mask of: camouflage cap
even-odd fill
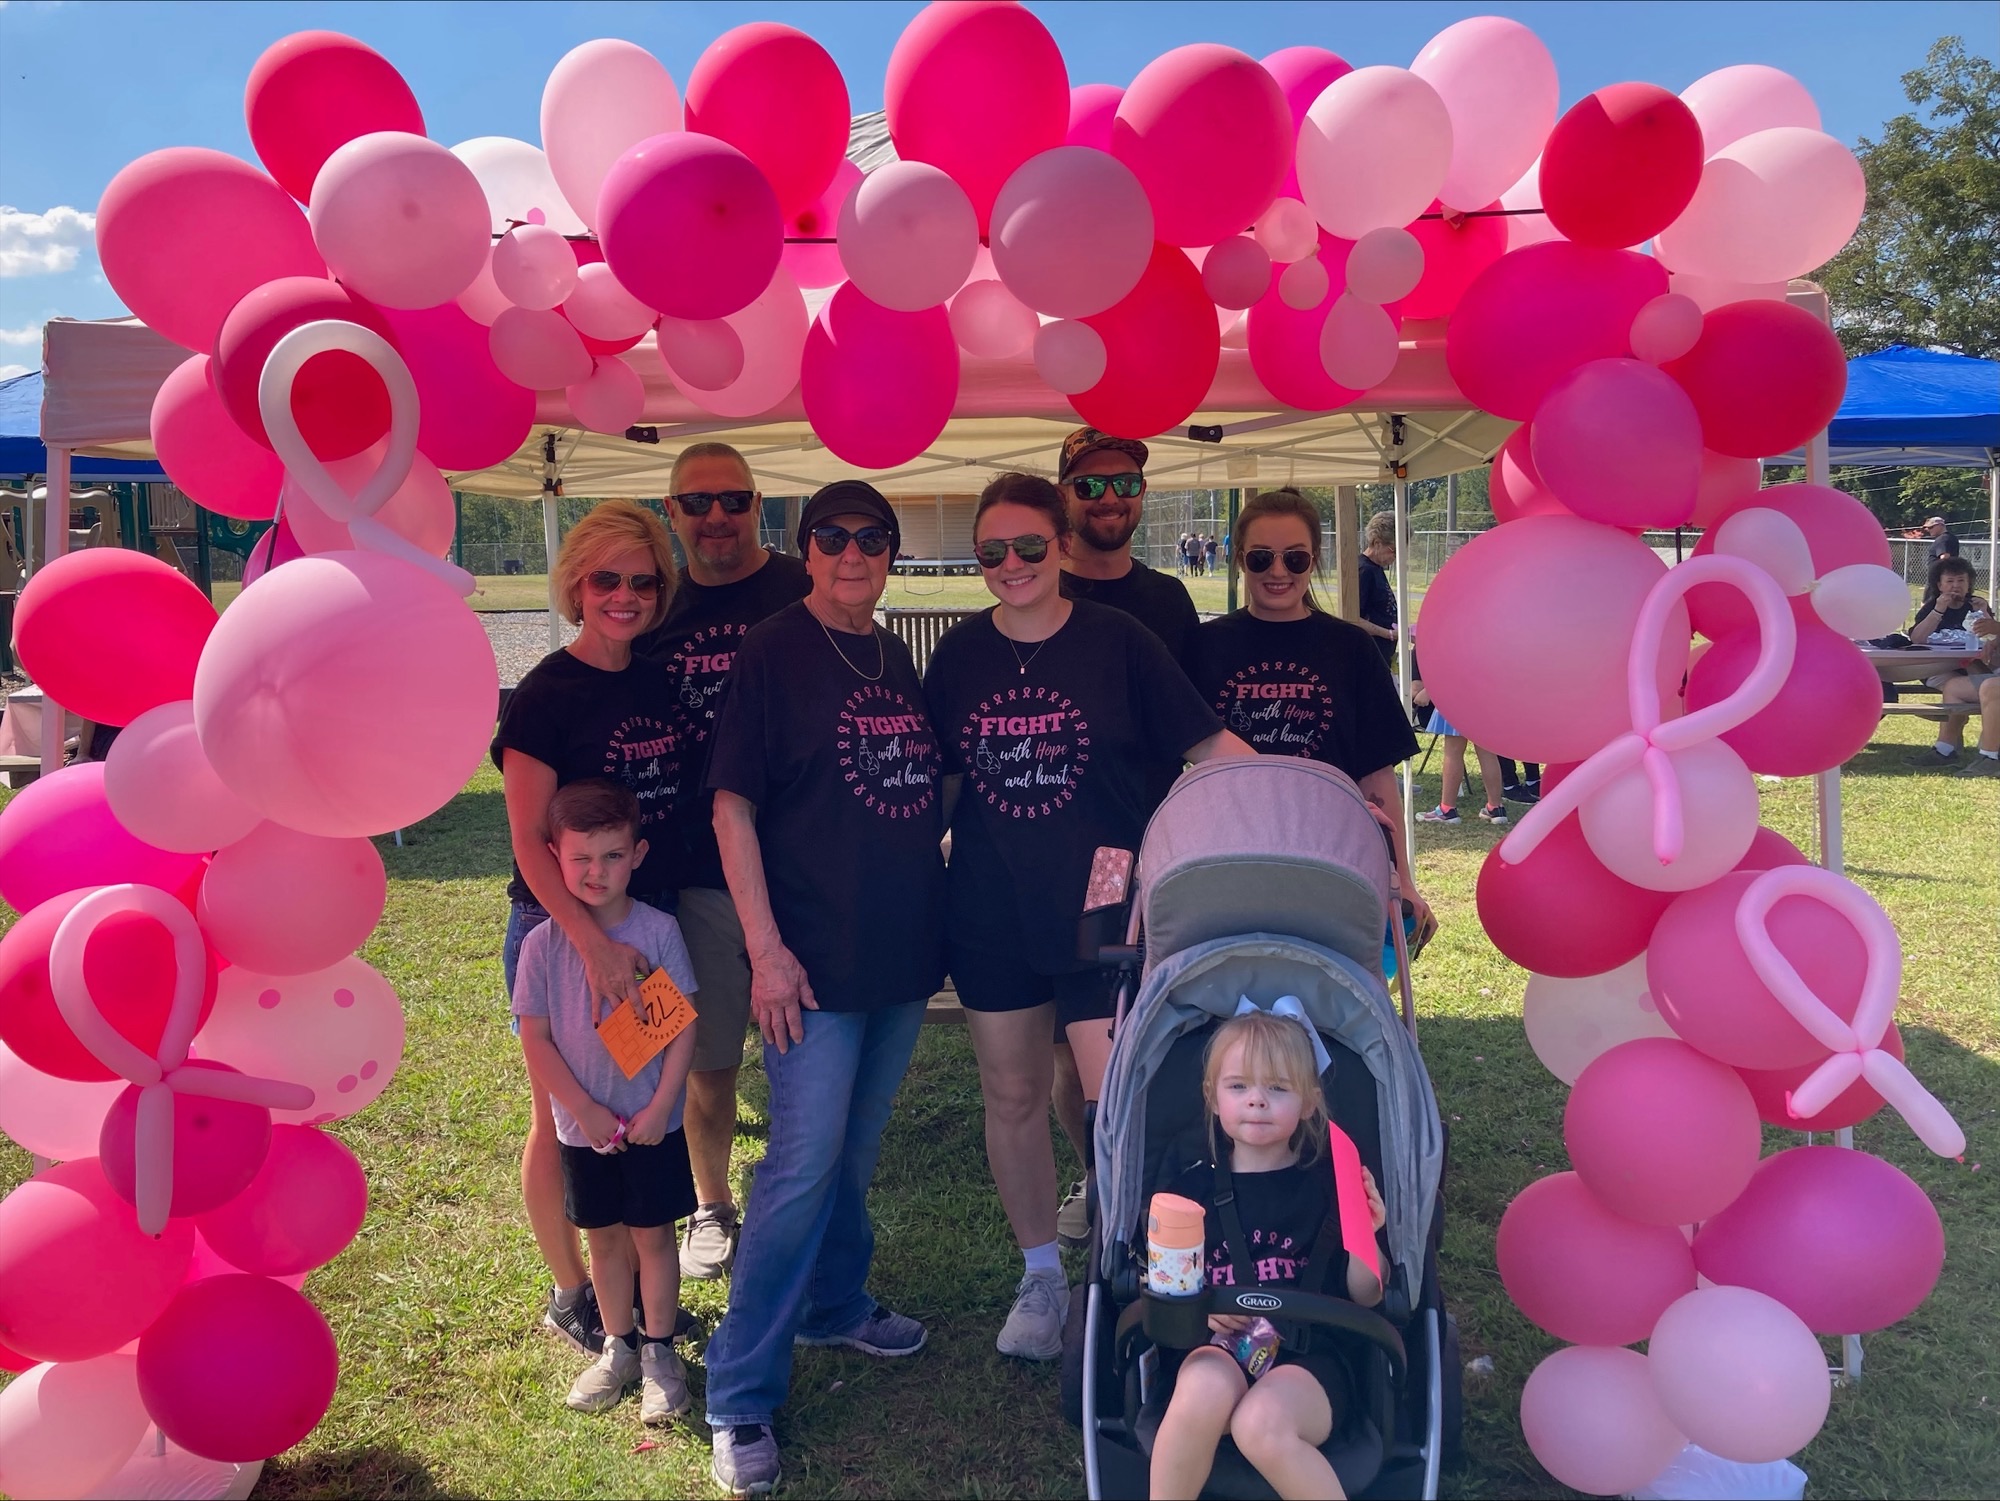
[[[1128,455],[1143,469],[1149,454],[1148,446],[1140,440],[1115,437],[1087,425],[1075,430],[1066,437],[1061,446],[1057,481],[1065,480],[1076,463],[1090,453],[1105,450],[1114,450]]]

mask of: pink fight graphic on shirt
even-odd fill
[[[938,772],[938,751],[930,723],[924,712],[896,690],[875,683],[856,690],[845,702],[836,725],[836,749],[843,778],[853,794],[878,815],[890,818],[913,818],[929,810],[935,797]]]
[[[1310,758],[1316,756],[1335,717],[1332,696],[1321,675],[1295,661],[1279,660],[1244,667],[1224,681],[1214,706],[1227,728],[1260,752]]]
[[[996,693],[978,705],[960,728],[958,751],[972,783],[989,807],[1016,818],[1049,817],[1073,800],[1090,761],[1090,726],[1071,699],[1046,686],[1028,685]]]
[[[749,627],[741,624],[721,623],[702,628],[688,637],[667,661],[666,670],[674,686],[675,699],[687,717],[688,745],[700,746],[713,730],[720,694],[733,667],[736,651]]]
[[[1309,1261],[1310,1247],[1295,1244],[1294,1238],[1277,1231],[1260,1229],[1249,1231],[1250,1256],[1258,1283],[1290,1283],[1299,1281]],[[1209,1270],[1212,1286],[1236,1286],[1234,1265],[1225,1239]]]
[[[620,722],[605,744],[601,774],[630,788],[640,804],[642,832],[665,819],[672,810],[679,795],[683,761],[680,752],[688,734],[684,728],[669,725],[650,715],[633,715]]]

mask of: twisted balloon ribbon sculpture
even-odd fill
[[[1945,1107],[1930,1094],[1902,1061],[1880,1047],[1896,1004],[1901,975],[1901,947],[1891,920],[1863,890],[1833,871],[1811,866],[1786,866],[1759,874],[1740,898],[1734,918],[1736,935],[1757,977],[1809,1034],[1832,1053],[1786,1099],[1793,1117],[1806,1119],[1822,1110],[1851,1085],[1863,1079],[1897,1110],[1924,1144],[1940,1156],[1961,1157],[1966,1145],[1965,1135]],[[1766,924],[1773,905],[1789,896],[1810,899],[1833,909],[1851,924],[1864,943],[1867,958],[1861,993],[1852,1024],[1843,1021],[1811,990],[1773,940]]]
[[[267,358],[259,380],[259,406],[272,446],[287,470],[289,484],[294,484],[333,521],[345,524],[357,549],[393,556],[435,575],[461,596],[472,594],[476,582],[466,570],[429,554],[379,520],[375,514],[406,480],[415,458],[420,406],[413,378],[398,352],[382,336],[357,324],[335,319],[304,324],[281,337]],[[365,361],[382,378],[390,400],[391,426],[383,462],[357,494],[349,496],[304,440],[292,411],[291,389],[304,365],[317,355],[333,351],[349,352]]]
[[[1653,796],[1653,851],[1662,865],[1671,865],[1682,853],[1684,833],[1680,784],[1673,757],[1746,721],[1774,700],[1793,667],[1797,627],[1781,589],[1765,571],[1739,558],[1719,555],[1694,558],[1679,564],[1651,589],[1640,613],[1628,659],[1628,698],[1633,729],[1595,752],[1529,811],[1500,846],[1501,857],[1510,864],[1524,861],[1565,817],[1636,765],[1643,765]],[[1720,584],[1740,589],[1755,610],[1760,633],[1759,656],[1745,680],[1726,698],[1684,717],[1663,721],[1656,667],[1670,610],[1690,589],[1703,584]]]
[[[149,885],[127,884],[104,887],[85,897],[61,920],[50,947],[50,985],[60,1014],[81,1043],[101,1063],[140,1088],[135,1127],[135,1197],[139,1226],[150,1235],[163,1231],[171,1210],[175,1093],[187,1093],[288,1110],[302,1110],[311,1106],[316,1092],[304,1085],[252,1077],[235,1072],[186,1066],[190,1044],[198,1026],[206,965],[204,943],[192,914],[166,893]],[[85,977],[84,962],[89,939],[102,921],[118,913],[135,913],[152,918],[167,929],[174,947],[175,973],[173,998],[156,1056],[151,1057],[106,1021]]]

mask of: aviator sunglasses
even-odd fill
[[[1256,547],[1245,550],[1242,559],[1245,569],[1253,574],[1262,574],[1269,570],[1280,555],[1269,547]],[[1310,549],[1299,547],[1286,549],[1282,554],[1282,561],[1287,571],[1295,576],[1307,573],[1314,566]]]
[[[657,573],[624,574],[611,570],[596,570],[585,575],[584,582],[594,594],[608,595],[615,592],[622,583],[628,584],[633,594],[643,598],[657,595],[662,585],[662,576]]]
[[[1145,484],[1143,475],[1136,472],[1114,475],[1088,475],[1075,477],[1068,481],[1078,497],[1086,501],[1096,501],[1105,494],[1107,487],[1119,498],[1136,498],[1141,494]]]
[[[676,505],[691,518],[704,517],[718,501],[726,515],[737,516],[749,511],[756,498],[755,492],[750,490],[731,490],[716,492],[691,492],[670,496]]]
[[[820,553],[832,557],[837,557],[844,553],[850,542],[857,546],[864,556],[875,557],[884,553],[890,545],[890,534],[887,529],[879,526],[867,526],[852,532],[840,526],[815,527],[810,534],[813,543]]]
[[[1044,560],[1048,553],[1050,538],[1039,534],[1025,534],[1011,538],[991,538],[975,544],[974,555],[982,568],[991,571],[1003,566],[1010,548],[1023,563],[1035,564]]]

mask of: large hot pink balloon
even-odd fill
[[[1755,716],[1721,735],[1755,773],[1777,776],[1810,776],[1843,764],[1870,742],[1881,720],[1880,677],[1852,642],[1820,623],[1807,598],[1794,607],[1797,630],[1794,665],[1777,697]],[[1759,650],[1754,631],[1725,635],[1691,668],[1686,695],[1690,712],[1727,698],[1748,676]]]
[[[405,80],[383,56],[355,39],[332,31],[303,31],[284,37],[265,50],[250,71],[245,91],[245,116],[253,148],[277,182],[302,203],[308,200],[320,169],[337,148],[362,135],[386,130],[422,136],[426,130],[420,106]]]
[[[356,323],[396,343],[396,338],[382,311],[324,279],[297,277],[271,281],[253,290],[229,311],[217,337],[211,375],[224,405],[239,428],[260,445],[269,446],[259,402],[259,384],[266,360],[282,337],[307,323],[328,320]],[[322,460],[350,456],[382,438],[389,431],[389,399],[381,378],[358,356],[345,351],[327,351],[306,362],[289,392],[293,413],[309,446]]]
[[[1478,16],[1455,22],[1430,40],[1412,63],[1410,71],[1434,87],[1449,113],[1452,127],[1450,167],[1437,194],[1445,203],[1462,210],[1483,206],[1509,187],[1535,159],[1556,120],[1559,95],[1556,66],[1545,44],[1523,23],[1499,16]]]
[[[267,520],[272,517],[284,475],[283,466],[272,452],[249,439],[225,409],[210,379],[211,356],[198,353],[178,367],[164,381],[154,399],[149,427],[157,459],[178,487],[210,511],[245,520]]]
[[[369,1195],[363,1170],[352,1152],[336,1138],[311,1127],[279,1125],[272,1129],[269,1154],[255,1178],[234,1200],[200,1217],[200,1235],[215,1251],[241,1270],[266,1277],[301,1274],[328,1262],[351,1242],[365,1217]]]
[[[224,971],[213,1014],[195,1036],[194,1054],[225,1063],[247,1074],[305,1085],[315,1092],[312,1105],[297,1109],[273,1109],[273,1120],[281,1124],[315,1125],[350,1116],[380,1097],[397,1071],[406,1033],[402,1009],[395,992],[376,970],[351,956],[312,976],[268,976],[234,967]]]
[[[105,795],[105,768],[102,762],[82,762],[45,776],[15,796],[0,813],[0,897],[21,914],[54,896],[80,887],[133,882],[176,892],[200,866],[198,854],[165,851],[141,842],[118,821]]]
[[[770,183],[784,215],[791,217],[812,204],[826,188],[844,157],[850,130],[849,94],[838,67],[823,46],[805,33],[774,22],[753,22],[727,31],[708,46],[687,77],[684,99],[686,129],[726,140],[754,162]]]
[[[262,816],[234,795],[210,765],[195,732],[191,699],[180,699],[152,709],[134,719],[116,739],[105,761],[104,795],[116,818],[138,838],[160,849],[200,854],[234,843],[255,828]]]
[[[414,823],[450,801],[484,757],[498,697],[497,670],[485,630],[448,586],[422,569],[383,555],[357,552],[305,557],[290,565],[284,589],[245,591],[221,622],[203,655],[193,692],[197,726],[210,762],[245,802],[290,827],[335,838],[382,833]]]
[[[820,439],[842,460],[861,469],[891,469],[914,458],[942,433],[958,394],[958,350],[946,309],[941,306],[913,313],[891,311],[874,304],[850,283],[839,288],[814,321],[805,341],[800,386],[806,413]]]
[[[1641,955],[1672,894],[1639,888],[1613,875],[1591,851],[1574,819],[1564,821],[1519,865],[1506,862],[1495,845],[1482,864],[1475,894],[1481,924],[1494,944],[1509,960],[1541,976],[1580,977],[1605,973]],[[1589,923],[1574,922],[1574,912],[1589,911]]]
[[[1573,1166],[1586,1187],[1611,1212],[1649,1225],[1675,1226],[1704,1220],[1727,1206],[1743,1190],[1757,1164],[1762,1129],[1749,1093],[1734,1071],[1675,1039],[1645,1038],[1621,1044],[1585,1067],[1572,1092],[1564,1113],[1564,1138]]]
[[[1721,1286],[1700,1289],[1685,1296],[1663,1314],[1648,1347],[1653,1381],[1663,1409],[1692,1442],[1723,1458],[1746,1464],[1768,1463],[1797,1453],[1820,1431],[1831,1403],[1831,1382],[1826,1356],[1810,1330],[1778,1301],[1747,1287]]]
[[[301,975],[325,969],[358,948],[381,917],[386,896],[386,878],[381,857],[367,838],[327,839],[267,823],[216,854],[203,881],[198,914],[203,928],[229,962],[266,974]]]
[[[1594,1198],[1575,1173],[1559,1173],[1531,1183],[1509,1205],[1500,1222],[1496,1242],[1496,1265],[1509,1297],[1527,1318],[1558,1338],[1575,1344],[1623,1345],[1645,1340],[1663,1309],[1695,1287],[1695,1261],[1678,1227],[1642,1224],[1613,1214]]]
[[[1286,101],[1291,121],[1291,148],[1288,152],[1286,175],[1278,191],[1280,196],[1300,198],[1300,191],[1295,162],[1297,133],[1309,109],[1326,87],[1353,70],[1353,66],[1333,52],[1316,46],[1298,45],[1284,48],[1263,58],[1260,63],[1278,85]]]
[[[965,189],[984,233],[1000,186],[1030,157],[1063,143],[1069,119],[1069,83],[1061,51],[1043,23],[1026,7],[997,0],[941,0],[921,10],[900,35],[886,69],[883,94],[888,127],[898,158],[928,162],[944,169]]]
[[[416,384],[420,402],[418,449],[446,473],[461,474],[488,468],[512,456],[528,436],[534,420],[535,394],[506,379],[491,360],[489,331],[454,305],[412,312],[390,311],[385,314],[400,352]]]
[[[135,1210],[112,1190],[94,1156],[56,1165],[16,1186],[0,1203],[0,1343],[38,1360],[78,1361],[109,1353],[139,1336],[161,1315],[185,1277],[195,1237],[192,1224],[171,1220],[159,1237],[140,1231]]]
[[[1585,361],[1628,356],[1631,323],[1641,307],[1668,290],[1666,273],[1654,259],[1630,252],[1577,245],[1558,240],[1525,247],[1494,262],[1467,287],[1451,319],[1446,342],[1447,367],[1468,401],[1497,415],[1527,421],[1555,382]]]
[[[1266,295],[1246,313],[1247,346],[1252,368],[1261,383],[1279,402],[1305,410],[1330,410],[1352,403],[1362,393],[1339,383],[1329,375],[1321,357],[1322,336],[1332,308],[1345,288],[1345,263],[1354,243],[1320,232],[1317,255],[1328,271],[1327,289],[1320,301],[1310,308],[1296,309],[1285,301],[1276,277]]]
[[[1789,1098],[1824,1061],[1820,1059],[1790,1068],[1768,1070],[1738,1069],[1758,1108],[1760,1118],[1769,1124],[1806,1132],[1832,1132],[1859,1124],[1883,1108],[1886,1099],[1864,1079],[1858,1079],[1823,1109],[1805,1118],[1793,1115]],[[1892,1022],[1885,1030],[1881,1044],[1882,1050],[1902,1062],[1906,1055],[1899,1030]]]
[[[1123,90],[1116,85],[1094,83],[1074,86],[1070,91],[1069,121],[1063,144],[1088,147],[1108,153],[1111,149],[1112,127]]]
[[[338,1354],[327,1322],[303,1295],[267,1277],[239,1275],[208,1278],[187,1286],[139,1341],[138,1382],[148,1413],[170,1440],[202,1458],[231,1463],[248,1463],[280,1453],[305,1437],[326,1413],[338,1380]]]
[[[1636,1491],[1657,1475],[1687,1443],[1654,1392],[1648,1358],[1628,1349],[1581,1346],[1555,1350],[1530,1375],[1521,1394],[1521,1422],[1524,1436],[1537,1460],[1561,1483],[1588,1494],[1617,1495]]]
[[[1087,423],[1109,433],[1135,438],[1149,437],[1185,422],[1207,395],[1220,361],[1219,328],[1200,276],[1182,250],[1159,243],[1144,275],[1131,293],[1112,308],[1083,320],[1103,337],[1107,354],[1106,370],[1100,382],[1072,397],[1072,404]]]
[[[272,1128],[270,1110],[259,1105],[177,1091],[172,1094],[172,1217],[200,1215],[227,1203],[243,1191],[256,1176],[268,1153]],[[125,1088],[107,1113],[100,1130],[99,1159],[107,1181],[123,1200],[137,1204],[136,1173],[139,1085]],[[193,1061],[187,1067],[235,1072],[220,1065]]]
[[[267,281],[290,276],[325,277],[326,267],[299,206],[272,179],[236,158],[206,148],[176,147],[148,153],[122,168],[105,188],[98,204],[94,239],[105,277],[124,304],[153,330],[191,350],[211,352],[224,317],[241,298]]]
[[[1029,307],[1055,318],[1079,318],[1104,311],[1131,292],[1150,263],[1155,242],[1153,210],[1138,179],[1124,163],[1099,151],[1064,145],[1034,156],[1009,177],[992,207],[990,241],[994,269],[1011,292]]]
[[[1566,509],[1586,520],[1619,527],[1677,527],[1689,521],[1698,493],[1703,448],[1700,421],[1691,400],[1676,382],[1652,366],[1636,359],[1603,359],[1586,362],[1553,384],[1536,410],[1531,439],[1536,470]]]
[[[1392,309],[1406,320],[1448,317],[1473,281],[1508,250],[1508,218],[1452,214],[1435,201],[1430,210],[1440,213],[1438,218],[1420,217],[1407,227],[1423,253],[1423,274],[1416,287]],[[1485,205],[1486,209],[1498,209],[1498,202]]]
[[[1890,565],[1890,548],[1880,521],[1855,497],[1826,486],[1796,483],[1749,491],[1715,518],[1718,524],[1738,510],[1753,506],[1777,511],[1796,524],[1805,537],[1816,577],[1822,577],[1838,568],[1858,564]],[[1688,605],[1693,628],[1713,640],[1754,628],[1754,615],[1741,592],[1714,585],[1700,585],[1688,592]],[[1698,541],[1691,555],[1703,557],[1713,552],[1717,530],[1713,525]]]
[[[1705,445],[1716,452],[1750,458],[1768,457],[1798,447],[1825,428],[1835,415],[1846,389],[1847,369],[1839,341],[1826,325],[1804,309],[1786,303],[1757,300],[1730,304],[1708,312],[1701,337],[1687,354],[1662,368],[1686,388],[1700,414]]]
[[[847,198],[864,178],[860,168],[843,159],[825,191],[809,205],[786,219],[786,242],[781,259],[782,268],[797,286],[815,288],[836,286],[846,277],[835,242],[841,210]],[[826,243],[800,243],[820,240]]]
[[[15,648],[26,671],[64,708],[102,724],[124,725],[155,705],[188,696],[198,659],[217,620],[213,606],[192,581],[160,559],[126,549],[94,548],[61,555],[37,569],[20,593],[14,619]]]
[[[1173,246],[1202,246],[1244,232],[1276,197],[1292,161],[1296,132],[1284,95],[1271,75],[1245,53],[1215,43],[1198,43],[1172,49],[1145,66],[1125,90],[1114,121],[1111,152],[1130,167],[1153,204],[1156,237]]]
[[[663,314],[695,320],[723,317],[748,305],[769,283],[783,249],[784,223],[773,189],[749,158],[722,139],[684,132],[668,132],[639,142],[619,157],[605,177],[597,204],[597,226],[607,262],[628,292]]]

